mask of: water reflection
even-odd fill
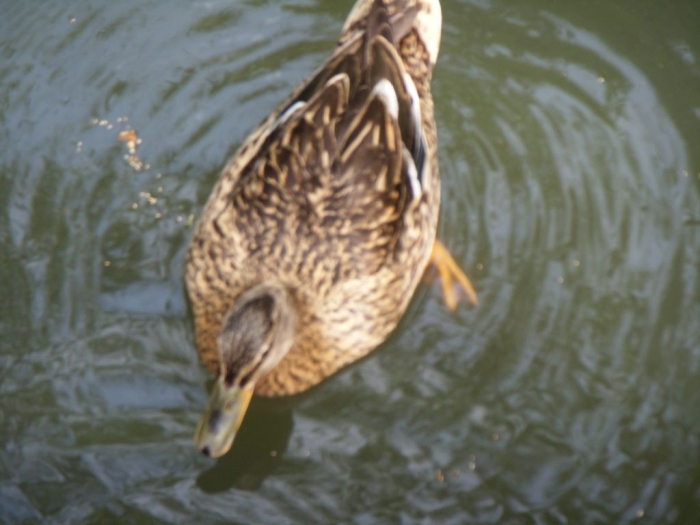
[[[649,505],[676,488],[663,483],[678,467],[681,456],[668,457],[668,415],[662,402],[677,385],[656,373],[698,352],[687,334],[697,334],[698,290],[695,269],[687,284],[678,279],[696,264],[697,234],[683,227],[683,207],[697,208],[697,197],[686,174],[690,164],[685,142],[667,115],[647,77],[598,37],[555,16],[537,16],[537,22],[519,19],[494,43],[480,34],[473,53],[458,52],[444,60],[450,78],[438,86],[452,102],[442,143],[450,173],[468,173],[467,194],[455,193],[445,217],[448,237],[467,227],[465,242],[488,280],[482,297],[490,312],[477,316],[475,331],[490,335],[469,377],[485,375],[489,380],[481,394],[503,455],[493,456],[486,435],[481,448],[488,464],[481,467],[509,500],[501,519],[524,508],[552,509],[542,513],[556,522],[563,518],[553,509],[575,509],[584,501],[590,519],[597,515],[624,521],[645,515],[659,520],[665,512],[650,513]],[[640,464],[662,454],[670,464],[656,464],[652,473]],[[683,334],[677,344],[662,344],[662,333]],[[636,497],[638,479],[648,479],[649,492]],[[459,88],[468,90],[468,96],[459,96]]]
[[[222,164],[250,129],[327,55],[350,3],[312,0],[289,6],[267,2],[148,3],[75,1],[36,8],[27,3],[7,4],[0,28],[0,216],[0,521],[4,523],[162,522],[297,522],[656,523],[691,522],[700,510],[700,392],[696,387],[700,366],[700,193],[698,45],[692,2],[588,4],[573,2],[443,2],[446,29],[434,87],[445,195],[440,235],[474,279],[482,306],[446,313],[436,289],[423,286],[396,334],[376,354],[291,403],[256,401],[232,454],[215,463],[198,456],[191,437],[207,396],[207,376],[195,355],[181,278],[191,215],[199,213]],[[118,133],[131,127],[142,140],[135,153],[143,163],[138,171]]]

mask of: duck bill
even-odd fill
[[[227,453],[230,449],[243,419],[253,394],[252,388],[241,388],[237,386],[226,387],[220,378],[215,384],[206,410],[197,428],[195,435],[195,442],[199,450],[204,454],[213,458],[217,458]]]

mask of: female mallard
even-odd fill
[[[208,408],[195,436],[201,452],[217,458],[229,450],[253,392],[267,397],[295,394],[314,386],[342,367],[366,355],[386,339],[401,318],[430,260],[438,266],[450,308],[457,303],[450,284],[455,277],[475,303],[472,287],[436,238],[440,196],[436,134],[430,83],[439,48],[442,15],[439,0],[358,0],[345,23],[338,45],[326,62],[256,129],[225,167],[202,213],[188,251],[186,280],[195,320],[196,340],[203,362],[218,377]]]

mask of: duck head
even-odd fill
[[[284,357],[292,346],[297,318],[293,300],[289,291],[285,286],[275,282],[266,282],[253,287],[239,296],[224,317],[218,343],[220,363],[220,372],[217,378],[206,410],[198,426],[195,436],[196,445],[203,454],[216,458],[222,456],[230,449],[253,394],[257,382],[274,368]]]

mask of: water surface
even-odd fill
[[[696,1],[445,1],[443,45],[434,83],[444,193],[440,236],[475,282],[482,305],[448,313],[435,286],[422,286],[399,329],[378,352],[297,399],[254,402],[234,451],[217,462],[199,456],[192,442],[193,431],[207,398],[209,378],[197,359],[182,281],[184,255],[191,228],[223,164],[249,132],[331,49],[352,2],[326,0],[286,2],[217,0],[202,2],[67,0],[63,2],[3,2],[0,29],[0,505],[1,523],[577,523],[696,523],[700,507],[700,17]],[[133,152],[120,132],[135,131]]]

